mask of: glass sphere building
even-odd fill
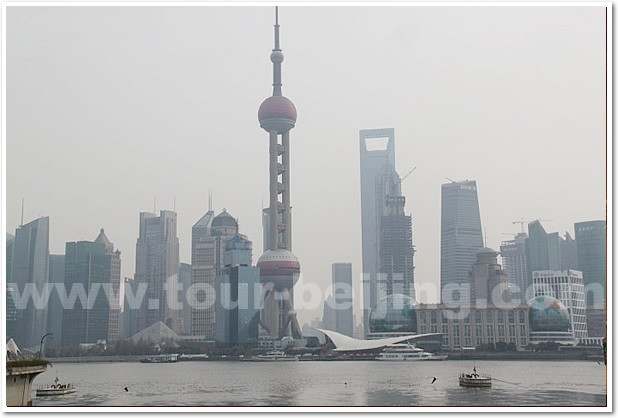
[[[565,305],[557,299],[549,296],[538,296],[528,302],[530,309],[529,313],[530,331],[531,342],[552,341],[572,344],[574,341],[570,314]]]

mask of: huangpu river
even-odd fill
[[[351,407],[364,406],[429,406],[452,407],[495,406],[557,406],[561,407],[582,406],[606,406],[606,366],[593,361],[447,361],[439,362],[319,361],[276,362],[265,363],[232,361],[183,362],[163,364],[144,364],[136,362],[98,363],[57,363],[34,380],[33,389],[38,385],[52,383],[56,377],[63,383],[73,383],[78,392],[64,396],[40,398],[33,396],[33,406],[45,407],[68,406],[110,407],[115,406],[329,406]],[[471,371],[475,365],[478,372],[490,374],[494,380],[491,388],[463,388],[458,385],[458,373]]]

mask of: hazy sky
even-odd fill
[[[572,233],[575,222],[605,218],[606,180],[606,41],[606,7],[458,6],[435,7],[385,6],[282,6],[279,12],[283,53],[283,94],[294,102],[299,113],[296,128],[291,131],[291,197],[293,208],[293,250],[302,264],[303,280],[328,287],[332,262],[352,262],[354,278],[360,282],[361,266],[359,129],[395,128],[396,167],[400,175],[418,167],[401,185],[412,217],[416,283],[440,283],[440,186],[449,180],[477,180],[482,222],[489,246],[496,249],[521,227],[512,221],[540,219],[548,232]],[[268,201],[268,136],[256,120],[259,104],[272,93],[273,6],[142,7],[85,7],[84,2],[76,7],[6,7],[6,231],[13,234],[20,223],[21,201],[25,200],[24,221],[50,216],[50,253],[63,254],[66,241],[95,240],[101,227],[122,254],[122,275],[133,277],[139,212],[166,209],[177,211],[182,262],[190,263],[191,227],[208,209],[208,188],[213,190],[213,205],[217,214],[224,208],[239,220],[240,230],[254,242],[254,263],[262,253],[261,206]],[[322,314],[320,309],[299,311],[300,324]]]

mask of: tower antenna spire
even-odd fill
[[[275,14],[274,37],[274,48],[272,51],[270,58],[273,64],[273,96],[282,96],[281,88],[282,84],[281,77],[281,64],[284,58],[283,54],[280,47],[279,30],[280,26],[278,20],[278,6],[275,6]]]

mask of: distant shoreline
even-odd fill
[[[595,361],[603,363],[603,355],[588,351],[578,351],[565,350],[556,352],[489,352],[463,353],[448,353],[448,358],[444,361],[479,360],[502,360],[553,361]],[[137,363],[145,355],[125,355],[123,356],[98,356],[68,357],[46,358],[52,363],[85,363],[126,362]],[[335,359],[331,358],[318,359],[314,358],[310,361],[374,361],[367,359],[359,359],[345,358]],[[202,360],[198,362],[223,361],[238,361],[238,358],[229,356],[224,358],[216,357],[211,357],[206,360]]]

